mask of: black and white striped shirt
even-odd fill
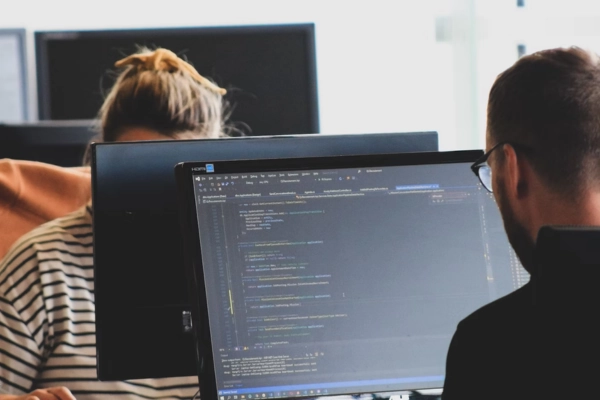
[[[94,285],[91,210],[89,205],[69,215],[42,225],[20,239],[0,263],[0,392],[23,394],[42,387],[67,386],[78,400],[95,399],[108,396],[120,399],[191,399],[198,390],[198,379],[193,377],[107,382],[98,382],[96,368]]]

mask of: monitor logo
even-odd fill
[[[214,173],[214,165],[212,164],[206,164],[206,172],[209,173]]]

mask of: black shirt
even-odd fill
[[[600,378],[600,320],[600,309],[593,302],[581,300],[577,289],[568,292],[558,281],[552,288],[553,299],[549,302],[534,301],[536,282],[533,276],[530,282],[514,292],[479,309],[460,322],[450,345],[446,366],[446,377],[442,400],[467,399],[498,399],[597,398],[597,383]],[[596,291],[600,296],[600,287]],[[586,282],[578,287],[583,288]]]
[[[502,394],[507,398],[511,398],[517,392],[525,390],[528,383],[528,365],[521,360],[529,357],[531,336],[532,290],[530,282],[514,292],[479,309],[460,322],[450,345],[446,366],[446,377],[443,396],[443,400],[466,399],[484,399],[496,394]]]

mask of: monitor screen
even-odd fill
[[[0,29],[0,60],[0,123],[8,123],[23,122],[27,120],[28,116],[28,92],[26,58],[26,34],[25,29]]]
[[[173,168],[179,162],[193,160],[325,156],[348,154],[379,154],[387,152],[434,151],[438,149],[437,132],[411,133],[279,136],[187,141],[167,141],[128,143],[98,143],[93,146],[92,172],[96,317],[97,333],[98,377],[103,380],[116,380],[197,375],[192,335],[183,328],[183,313],[190,310],[181,245],[175,182]]]
[[[240,122],[250,127],[251,131],[244,130],[249,135],[302,134],[319,132],[314,24],[292,24],[288,25],[157,29],[144,29],[93,31],[36,32],[39,111],[39,119],[87,119],[96,117],[106,93],[115,80],[106,71],[115,71],[114,63],[125,56],[135,52],[139,46],[166,48],[187,59],[202,74],[228,90],[225,99],[235,106],[231,118],[232,122]]]
[[[199,335],[204,346],[204,371],[201,376],[203,399],[237,397],[241,399],[279,398],[380,392],[443,387],[448,345],[459,321],[478,308],[518,288],[528,277],[509,245],[493,195],[485,190],[469,168],[481,151],[447,153],[398,154],[387,156],[346,157],[311,159],[194,163],[185,166],[188,208],[195,207],[195,215],[187,219],[195,233],[185,235],[195,249],[188,253],[196,280],[198,327],[209,325],[209,336]]]
[[[90,141],[98,135],[93,126],[93,121],[84,120],[80,121],[44,121],[14,124],[0,124],[0,158],[7,158],[42,162],[65,167],[74,167],[83,165],[85,153]]]

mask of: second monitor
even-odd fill
[[[186,333],[182,323],[182,314],[190,309],[181,249],[176,190],[173,167],[181,161],[217,159],[221,160],[344,155],[353,154],[380,154],[391,152],[438,151],[437,132],[414,133],[347,135],[307,135],[290,137],[244,138],[186,141],[170,141],[127,143],[101,143],[93,145],[92,154],[95,285],[97,337],[98,375],[101,380],[117,380],[196,375],[196,368],[192,333]]]
[[[70,120],[68,121],[42,121],[25,123],[5,124],[0,124],[0,158],[6,158],[42,162],[67,167],[78,167],[83,165],[85,154],[89,144],[97,135],[92,120]]]

